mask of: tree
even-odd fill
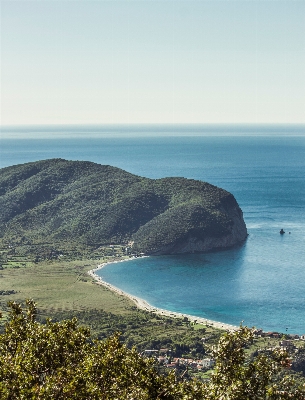
[[[77,326],[76,319],[59,322],[48,320],[45,325],[39,323],[35,320],[36,308],[33,301],[27,301],[27,310],[23,311],[20,305],[15,303],[9,303],[10,309],[10,320],[5,329],[5,333],[0,338],[0,399],[124,399],[150,399],[157,398],[158,394],[164,392],[163,385],[168,379],[158,375],[150,360],[140,357],[135,350],[129,350],[120,343],[118,335],[114,335],[105,341],[93,341],[87,328]]]
[[[286,369],[290,368],[290,361],[287,353],[279,349],[269,353],[262,353],[255,357],[253,361],[247,361],[245,352],[245,348],[253,339],[253,330],[246,327],[241,326],[237,332],[229,332],[221,337],[215,355],[217,360],[214,373],[209,388],[209,399],[227,400],[286,399],[304,400],[305,396],[305,387],[299,389],[292,375],[284,374],[282,379],[275,381],[274,378],[281,372]]]
[[[161,399],[174,400],[192,400],[213,399],[217,400],[262,399],[304,399],[305,391],[296,387],[292,379],[286,376],[278,383],[271,382],[275,373],[287,366],[287,355],[280,353],[258,356],[253,362],[246,362],[244,347],[252,338],[252,330],[242,326],[239,331],[225,334],[221,339],[216,354],[216,368],[210,382],[203,383],[196,380],[186,381],[172,373],[165,375],[159,374],[153,360],[141,357],[135,349],[131,350],[121,343],[117,334],[103,341],[96,341],[91,338],[89,329],[77,326],[77,320],[73,319],[60,322],[53,322],[49,319],[44,325],[36,322],[36,306],[30,299],[25,310],[18,303],[10,302],[10,315],[4,333],[0,335],[0,398],[4,400],[27,399],[73,399],[126,400],[130,399],[145,400]]]

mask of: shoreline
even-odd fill
[[[239,329],[239,326],[237,326],[208,319],[187,314],[167,310],[153,306],[143,299],[125,292],[124,291],[105,281],[95,273],[99,270],[105,267],[106,265],[120,262],[124,262],[136,259],[136,257],[121,260],[105,262],[99,265],[95,268],[87,272],[96,282],[96,283],[105,287],[117,294],[125,297],[133,301],[138,308],[145,311],[152,312],[159,315],[168,317],[173,318],[182,318],[187,317],[189,321],[193,322],[195,321],[200,324],[207,325],[211,326],[218,329],[230,331],[235,331]]]

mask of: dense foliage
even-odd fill
[[[68,242],[76,241],[85,245],[98,246],[105,244],[134,242],[134,251],[150,253],[175,252],[176,247],[190,235],[200,240],[206,235],[218,238],[230,233],[233,223],[230,209],[238,210],[241,218],[241,212],[233,196],[226,191],[204,182],[180,178],[167,178],[155,180],[140,177],[114,167],[96,164],[91,162],[69,161],[58,159],[52,159],[8,167],[0,170],[0,231],[2,236],[13,243],[17,240],[25,244],[43,243],[47,241]]]
[[[244,347],[252,340],[252,330],[242,326],[239,331],[225,334],[220,340],[216,353],[216,367],[210,381],[204,383],[192,380],[186,381],[172,373],[165,375],[159,374],[152,361],[142,357],[134,350],[127,349],[125,345],[121,344],[116,334],[104,341],[92,341],[88,328],[78,327],[76,319],[59,322],[48,321],[42,325],[35,320],[36,310],[33,301],[27,301],[28,309],[23,311],[19,304],[11,303],[10,319],[6,326],[4,334],[0,335],[0,399],[120,399],[151,400],[156,399],[204,399],[223,400],[266,399],[304,399],[305,390],[297,387],[291,377],[284,375],[280,382],[273,383],[273,376],[290,365],[285,353],[276,353],[260,355],[250,362],[246,362]]]
[[[59,321],[67,319],[77,318],[78,322],[90,328],[91,333],[99,339],[104,339],[120,331],[120,340],[124,342],[128,348],[135,347],[139,353],[149,349],[169,349],[172,357],[185,357],[200,358],[204,357],[206,352],[202,339],[204,337],[205,342],[210,346],[218,342],[220,335],[220,331],[214,330],[213,334],[207,328],[194,329],[194,325],[186,318],[186,321],[176,318],[170,318],[138,309],[134,307],[133,312],[124,316],[98,309],[82,311],[68,311],[57,312],[52,315],[52,321]],[[44,318],[38,314],[38,318],[44,323]]]

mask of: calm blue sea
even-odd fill
[[[75,128],[64,131],[49,129],[5,132],[0,141],[0,167],[48,158],[58,157],[75,160],[87,160],[119,167],[139,175],[154,178],[169,176],[181,176],[207,181],[232,192],[242,208],[249,233],[248,239],[241,247],[221,252],[194,255],[151,257],[110,265],[99,272],[104,279],[127,292],[145,299],[154,306],[190,314],[237,325],[243,320],[246,325],[259,327],[268,330],[305,334],[305,135],[304,128],[295,131],[273,127],[257,129],[240,128],[236,131],[193,128],[172,128],[165,130],[158,127],[142,128],[91,129]],[[278,233],[282,227],[287,233],[282,236]]]

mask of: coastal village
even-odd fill
[[[171,349],[162,348],[159,350],[154,350],[148,349],[141,353],[142,356],[147,357],[153,357],[160,365],[170,369],[175,369],[180,370],[178,369],[184,368],[182,369],[190,368],[195,371],[207,370],[212,368],[215,364],[215,360],[212,358],[197,359],[180,357],[171,357]]]
[[[212,370],[215,364],[215,360],[209,357],[201,359],[197,359],[180,357],[172,357],[170,349],[162,349],[158,350],[145,350],[141,355],[145,357],[153,357],[158,365],[168,370],[174,370],[178,374],[186,377],[190,375],[198,375],[199,378],[202,373],[207,373]]]
[[[179,374],[190,374],[199,377],[208,377],[210,371],[211,373],[217,361],[211,357],[206,357],[201,359],[180,357],[173,357],[171,349],[165,348],[160,348],[159,350],[155,349],[147,349],[140,354],[144,357],[154,358],[158,365],[167,369],[174,370]],[[265,332],[260,329],[254,330],[254,335],[256,339],[263,338],[272,340],[272,342],[265,342],[266,346],[256,349],[257,353],[263,352],[267,353],[276,350],[283,350],[289,354],[290,363],[292,366],[296,355],[304,349],[305,335],[283,334],[276,332]],[[203,344],[207,338],[202,338]],[[202,373],[208,373],[203,376]]]

